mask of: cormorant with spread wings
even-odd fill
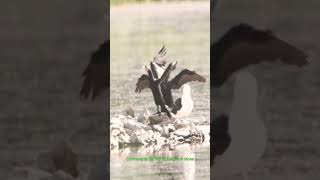
[[[169,80],[169,76],[170,74],[168,71],[168,75],[166,75],[161,84],[161,92],[162,92],[165,103],[169,108],[174,107],[174,103],[171,90],[174,89],[178,89],[184,84],[193,81],[206,82],[206,79],[202,76],[193,71],[187,70],[189,69],[185,69],[180,72],[180,73],[176,75],[173,79]],[[155,76],[162,76],[164,71],[165,65],[167,61],[165,57],[166,53],[166,50],[164,46],[158,53],[155,57],[153,62],[150,63],[151,70]],[[142,75],[141,75],[136,84],[136,87],[135,92],[140,93],[143,89],[150,88],[150,83],[148,75],[144,74]],[[173,62],[170,71],[173,71],[176,67],[177,62]]]

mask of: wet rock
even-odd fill
[[[155,114],[148,117],[147,116],[148,113],[144,112],[143,114],[143,118],[139,117],[133,118],[131,116],[117,115],[114,116],[111,121],[111,128],[110,126],[111,135],[110,139],[111,149],[120,149],[120,148],[132,145],[133,146],[144,146],[155,145],[158,147],[165,145],[174,146],[178,144],[189,143],[200,143],[204,140],[202,132],[195,128],[194,124],[191,121],[171,119],[167,117],[167,115],[163,113],[161,115]],[[145,119],[150,119],[146,122]]]

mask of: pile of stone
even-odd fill
[[[23,179],[44,180],[58,180],[56,179],[63,180],[71,180],[75,179],[79,176],[78,161],[78,156],[67,142],[61,141],[51,147],[49,151],[38,154],[32,162],[26,163],[22,162],[14,168],[8,179],[16,180],[17,179]]]
[[[146,111],[145,113],[141,114],[136,118],[132,110],[126,110],[125,113],[115,115],[111,118],[110,127],[110,146],[111,150],[115,149],[119,149],[130,146],[145,146],[154,144],[162,146],[166,145],[173,146],[180,144],[187,143],[193,144],[196,143],[202,143],[204,140],[204,135],[201,130],[198,130],[191,121],[171,118],[171,119],[165,114],[151,114]]]

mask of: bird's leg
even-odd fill
[[[161,107],[161,112],[165,112],[170,119],[171,119],[172,116],[166,105],[162,106]]]
[[[157,105],[157,110],[156,115],[157,113],[160,117],[161,114],[160,107],[160,105]]]
[[[159,111],[159,105],[155,105],[157,106],[157,114]]]

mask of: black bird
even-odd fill
[[[235,72],[250,65],[266,62],[273,63],[279,60],[283,63],[289,65],[294,65],[301,67],[307,64],[306,54],[297,48],[282,40],[275,36],[273,32],[269,30],[259,30],[247,24],[241,24],[233,27],[228,31],[215,43],[211,46],[213,75],[212,82],[213,87],[217,88],[221,87],[226,80]]]
[[[109,67],[110,51],[110,40],[105,40],[104,43],[99,46],[98,50],[94,51],[91,55],[91,58],[89,63],[82,74],[85,78],[83,82],[82,87],[80,93],[80,97],[82,97],[86,100],[91,94],[91,99],[93,100],[104,91],[108,88],[110,87],[109,80],[109,75],[108,71]]]
[[[161,84],[161,90],[166,105],[171,108],[175,106],[171,90],[174,89],[178,89],[184,84],[193,81],[206,82],[206,79],[202,76],[198,74],[194,71],[191,71],[187,69],[184,69],[177,75],[171,80],[169,80],[170,73],[167,74],[163,80]],[[164,57],[166,53],[166,50],[164,46],[158,53],[155,57],[153,62],[150,63],[150,66],[153,73],[156,77],[160,76],[163,74],[165,63],[166,65],[166,58]],[[143,89],[148,88],[150,88],[150,84],[149,80],[148,75],[144,74],[139,77],[136,86],[135,92],[140,93]],[[169,71],[173,71],[176,67],[177,62],[174,62],[169,70],[167,67],[168,73]]]
[[[170,111],[166,108],[161,89],[161,85],[169,76],[171,71],[172,65],[172,63],[171,62],[162,75],[161,78],[156,78],[153,72],[146,66],[145,65],[145,70],[146,70],[148,74],[148,78],[149,86],[152,92],[156,106],[157,106],[157,113],[161,114],[161,112],[165,112],[170,118],[172,117]],[[150,64],[151,69],[153,69],[155,68],[153,63],[151,61]],[[159,111],[159,106],[161,109],[161,111]]]

